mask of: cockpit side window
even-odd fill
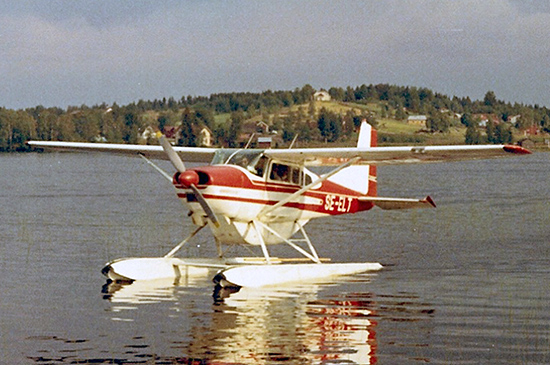
[[[267,169],[267,165],[268,159],[266,156],[262,155],[259,158],[248,166],[249,171],[250,171],[258,176],[263,177],[264,173]]]
[[[277,163],[273,163],[272,166],[271,170],[270,179],[276,181],[290,182],[289,175],[289,166]]]
[[[289,183],[297,185],[300,185],[302,181],[302,176],[303,174],[299,166],[292,166],[280,163],[275,162],[271,164],[271,171],[269,176],[271,180],[276,181]]]
[[[291,181],[293,184],[297,184],[299,185],[301,181],[300,176],[301,176],[300,171],[300,169],[295,167],[291,167]]]
[[[313,182],[312,177],[308,174],[304,174],[305,179],[304,184],[304,185],[308,185],[312,183]]]

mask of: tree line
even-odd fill
[[[91,106],[71,106],[66,109],[39,106],[18,110],[0,108],[0,151],[22,151],[29,150],[25,143],[29,139],[73,141],[106,141],[120,143],[137,143],[140,136],[147,127],[162,130],[167,126],[180,125],[179,145],[196,145],[196,126],[206,126],[212,131],[217,145],[234,146],[246,120],[256,118],[270,121],[272,131],[277,131],[285,143],[297,137],[304,142],[313,141],[337,142],[349,138],[362,119],[367,119],[372,124],[383,118],[406,119],[409,114],[422,114],[427,116],[427,128],[433,132],[446,132],[456,121],[455,115],[461,115],[459,122],[467,128],[465,143],[498,143],[511,141],[511,128],[523,129],[534,126],[542,131],[550,132],[550,110],[545,107],[506,102],[497,99],[493,91],[487,92],[483,100],[472,100],[468,97],[451,97],[423,88],[398,86],[386,84],[370,85],[343,88],[333,86],[327,90],[333,101],[363,105],[376,102],[380,107],[377,113],[365,109],[360,113],[349,110],[342,114],[323,108],[316,110],[312,97],[316,90],[310,85],[287,91],[266,91],[259,93],[238,92],[213,94],[209,96],[186,96],[178,100],[172,97],[147,101],[141,100],[124,106],[103,104]],[[496,115],[497,123],[492,120],[482,129],[479,121],[474,116],[481,113]],[[506,123],[514,116],[519,116],[514,124]],[[221,122],[216,120],[223,115],[229,115]]]

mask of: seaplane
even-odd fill
[[[312,219],[358,213],[376,208],[386,210],[420,208],[435,208],[436,204],[430,196],[422,198],[380,197],[377,193],[377,167],[385,165],[480,159],[529,154],[529,150],[516,145],[377,146],[377,131],[364,120],[360,127],[356,147],[263,149],[247,148],[238,149],[173,146],[165,137],[160,138],[160,145],[141,145],[47,141],[28,141],[29,146],[48,150],[102,152],[140,156],[174,185],[177,197],[186,205],[195,229],[163,257],[134,257],[117,259],[106,264],[101,272],[110,280],[120,282],[159,279],[177,279],[194,271],[215,270],[214,282],[224,287],[259,287],[294,282],[321,280],[379,270],[384,267],[378,262],[336,263],[319,256],[304,227]],[[217,253],[216,257],[202,259],[176,257],[176,253],[206,226],[211,230]],[[270,246],[283,244],[292,248],[298,257],[283,258],[270,255]],[[256,248],[256,256],[226,257],[230,247],[235,245]],[[170,160],[176,171],[173,175],[165,172],[155,163],[155,159]],[[205,164],[189,168],[186,163]],[[317,167],[321,167],[328,172],[316,173]]]

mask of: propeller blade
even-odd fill
[[[171,145],[164,135],[160,137],[160,142],[163,149],[168,156],[172,164],[176,169],[178,172],[182,173],[187,170],[186,169],[184,163],[180,157]]]
[[[172,164],[176,169],[180,173],[184,173],[186,170],[184,163],[180,157],[165,137],[166,136],[161,136],[160,141],[162,147],[165,152],[168,156]],[[203,209],[207,216],[210,220],[216,227],[220,226],[219,220],[201,193],[198,189],[195,184],[191,183],[189,187],[193,192],[193,194]]]
[[[196,186],[196,185],[193,184],[189,186],[192,190],[194,195],[201,206],[211,221],[216,227],[220,227],[220,224],[217,217],[201,193]]]

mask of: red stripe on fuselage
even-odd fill
[[[257,204],[266,206],[270,206],[274,205],[279,202],[275,200],[269,200],[246,198],[233,196],[221,195],[207,194],[203,194],[203,197],[206,199],[230,201],[236,202]],[[319,205],[312,204],[308,204],[296,202],[289,202],[283,206],[294,208],[311,211],[317,212]],[[186,194],[178,194],[178,197],[183,198],[187,198]]]
[[[289,202],[284,205],[284,207],[331,215],[338,215],[351,213],[355,213],[372,209],[375,206],[370,202],[360,201],[356,198],[348,197],[344,197],[339,195],[325,194],[320,205],[312,204],[308,204],[297,202]],[[221,200],[230,202],[247,203],[256,204],[266,206],[273,206],[279,202],[275,200],[269,200],[246,198],[241,197],[224,195],[204,194],[204,198],[210,200]],[[178,198],[187,199],[187,194],[183,193],[178,193]],[[190,201],[195,201],[194,199]]]

